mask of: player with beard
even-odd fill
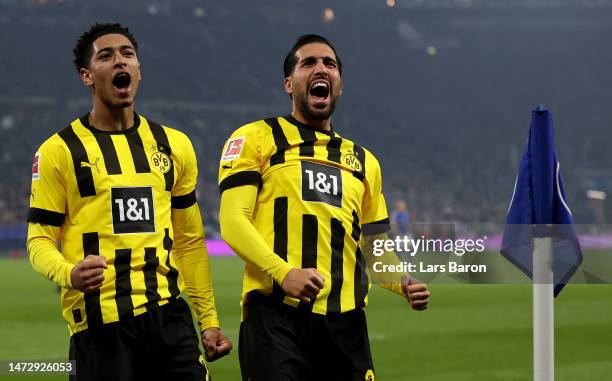
[[[147,119],[134,111],[134,101],[141,77],[137,43],[130,31],[119,24],[96,24],[80,36],[74,51],[76,68],[83,84],[91,89],[93,107],[91,111],[45,141],[35,155],[32,177],[32,195],[29,214],[27,246],[30,260],[35,270],[61,286],[62,312],[70,333],[70,359],[75,361],[73,380],[209,380],[209,375],[188,304],[180,295],[182,291],[188,296],[196,316],[208,360],[212,361],[228,353],[232,345],[219,329],[202,221],[195,195],[197,172],[196,158],[191,142],[185,134]],[[61,252],[56,248],[61,239]]]
[[[219,170],[219,185],[221,193],[220,219],[222,236],[237,254],[246,261],[241,302],[243,311],[239,343],[239,354],[243,380],[253,381],[286,380],[375,380],[364,313],[369,285],[367,270],[373,257],[362,243],[386,236],[389,221],[382,189],[381,171],[377,159],[368,150],[341,136],[332,128],[331,117],[343,89],[341,60],[332,44],[318,34],[299,37],[284,61],[284,87],[292,101],[292,114],[250,123],[236,130],[224,145]],[[383,282],[383,286],[405,297],[415,310],[424,310],[428,307],[429,293],[426,285],[398,273],[394,279]],[[394,254],[392,261],[399,262]]]

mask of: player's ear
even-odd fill
[[[337,95],[342,95],[343,89],[343,82],[341,78],[340,77],[340,81],[339,94]]]
[[[85,86],[92,86],[93,84],[93,77],[91,71],[85,68],[81,68],[79,71],[79,75],[82,82]]]
[[[284,88],[287,94],[291,95],[293,91],[292,84],[292,76],[288,76],[290,77],[286,77],[284,81]]]

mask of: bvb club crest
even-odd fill
[[[161,172],[165,174],[166,173],[170,170],[171,166],[171,161],[169,157],[166,153],[158,151],[151,156],[151,161],[154,167],[158,169]]]
[[[354,153],[350,152],[344,158],[344,164],[348,166],[354,170],[354,171],[361,172],[362,170],[362,166],[361,162],[357,156]]]
[[[365,377],[365,381],[375,381],[375,376],[373,370],[370,369],[366,372]]]

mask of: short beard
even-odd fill
[[[314,109],[309,107],[308,103],[307,98],[301,98],[297,103],[300,112],[306,119],[311,120],[325,120],[329,119],[332,115],[335,109],[337,99],[331,99],[330,101],[329,108],[322,110]]]

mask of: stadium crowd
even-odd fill
[[[71,48],[80,29],[94,21],[126,20],[141,42],[139,54],[143,56],[143,79],[136,111],[189,133],[199,156],[199,197],[209,237],[218,237],[217,160],[228,133],[248,121],[289,112],[282,88],[281,61],[285,47],[300,33],[317,32],[333,38],[345,63],[346,89],[334,118],[334,129],[342,135],[360,141],[380,158],[388,204],[405,199],[412,221],[450,221],[503,223],[530,121],[530,111],[541,102],[552,111],[556,122],[556,142],[571,206],[577,222],[588,223],[593,218],[585,194],[594,179],[577,174],[595,170],[609,180],[612,155],[605,142],[612,138],[609,127],[612,111],[605,103],[612,85],[612,73],[607,69],[612,53],[604,32],[612,28],[611,7],[581,7],[570,0],[547,12],[527,6],[499,9],[474,1],[472,7],[452,5],[453,1],[439,1],[440,9],[431,6],[389,7],[384,4],[330,2],[331,15],[318,5],[239,2],[220,6],[210,1],[190,1],[178,3],[147,1],[122,2],[121,13],[109,3],[43,0],[21,2],[4,0],[0,2],[0,40],[7,51],[0,64],[0,163],[3,175],[0,179],[0,225],[7,227],[24,224],[28,206],[30,170],[36,144],[88,111],[88,96],[71,64]],[[516,24],[523,26],[518,33],[507,26]],[[366,33],[361,26],[371,25]]]

